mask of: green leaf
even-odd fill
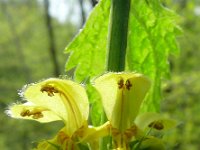
[[[90,115],[89,117],[91,122],[93,126],[99,126],[101,123],[101,116],[103,111],[103,107],[101,101],[101,97],[94,87],[89,83],[89,85],[88,83],[86,89],[88,96],[88,97],[90,104]]]
[[[169,65],[168,58],[170,54],[178,54],[179,50],[176,41],[176,35],[180,30],[174,21],[178,18],[175,13],[162,6],[159,0],[155,0],[151,1],[147,0],[132,0],[131,3],[128,33],[128,37],[126,57],[126,71],[135,71],[144,74],[150,78],[152,82],[152,85],[149,96],[145,99],[140,112],[155,111],[159,111],[160,107],[161,93],[161,82],[163,78],[169,77]],[[101,0],[91,13],[85,26],[81,31],[69,45],[64,52],[70,53],[70,56],[65,67],[67,71],[75,67],[76,67],[75,76],[77,81],[82,81],[88,76],[91,78],[105,72],[106,66],[106,56],[107,52],[106,50],[108,31],[108,27],[110,11],[110,0]]]
[[[128,48],[127,46],[127,70],[135,70],[148,76],[151,78],[153,85],[151,91],[148,98],[145,102],[142,109],[143,112],[152,111],[159,111],[160,106],[161,94],[160,88],[162,79],[169,76],[169,67],[168,58],[170,54],[177,54],[179,51],[175,38],[177,30],[179,30],[175,23],[175,19],[177,19],[176,14],[168,9],[164,8],[161,4],[159,0],[149,1],[148,2],[139,0],[132,0],[131,7],[131,11],[129,23]]]
[[[75,67],[76,67],[75,75],[75,79],[79,81],[83,81],[86,77],[92,77],[101,74],[105,71],[106,55],[107,33],[108,35],[108,25],[110,6],[110,0],[101,0],[94,9],[90,15],[84,27],[80,32],[68,46],[66,47],[65,52],[68,53],[70,52],[70,55],[66,65],[66,71],[67,71]]]

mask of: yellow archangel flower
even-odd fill
[[[35,120],[39,122],[50,122],[54,121],[61,120],[65,123],[65,127],[61,130],[68,136],[71,137],[77,130],[85,125],[87,121],[89,113],[89,104],[87,95],[84,87],[79,84],[69,80],[58,79],[54,78],[51,78],[35,84],[31,84],[25,87],[22,91],[22,97],[28,102],[21,104],[17,104],[10,106],[8,113],[12,116],[10,117],[25,119]]]
[[[99,92],[101,96],[104,109],[107,117],[110,122],[111,126],[110,128],[111,132],[111,136],[113,137],[114,148],[117,150],[130,150],[129,143],[134,140],[137,141],[136,149],[141,148],[160,149],[158,150],[165,149],[161,140],[152,136],[147,135],[151,129],[155,129],[159,131],[169,129],[175,126],[176,124],[175,120],[167,119],[163,118],[163,116],[156,113],[147,112],[143,114],[139,114],[140,108],[143,101],[150,87],[150,82],[148,78],[141,74],[137,73],[129,73],[121,72],[117,73],[111,72],[98,77],[95,81],[94,85]]]
[[[24,87],[21,93],[22,96],[26,102],[22,104],[15,104],[10,107],[8,112],[11,117],[24,119],[35,120],[42,123],[56,121],[60,120],[64,122],[65,125],[53,139],[42,142],[38,145],[37,150],[51,150],[55,148],[58,149],[69,149],[80,150],[78,144],[87,142],[94,150],[98,150],[98,138],[109,135],[113,137],[114,148],[124,150],[129,149],[128,143],[134,138],[140,141],[138,145],[142,147],[149,147],[151,141],[155,141],[157,143],[161,143],[158,139],[150,137],[146,137],[144,142],[144,132],[150,128],[154,128],[158,130],[161,130],[173,127],[175,125],[174,121],[163,119],[160,115],[153,113],[147,113],[142,115],[138,115],[142,103],[150,87],[150,81],[143,75],[136,73],[127,73],[123,72],[117,73],[110,72],[99,77],[94,80],[94,86],[101,95],[102,102],[108,121],[104,124],[98,127],[88,126],[87,121],[89,113],[89,103],[85,88],[81,85],[72,81],[68,80],[52,78],[33,84]]]
[[[102,101],[104,108],[106,114],[108,119],[111,123],[113,127],[118,129],[123,132],[124,131],[132,126],[135,119],[139,112],[141,103],[142,103],[145,96],[150,87],[150,82],[147,78],[140,74],[134,73],[113,73],[111,72],[99,77],[95,81],[95,86],[97,90],[98,90],[102,97]]]
[[[141,104],[145,98],[146,94],[150,87],[150,83],[149,79],[142,75],[137,73],[123,73],[125,72],[115,73],[111,72],[103,75],[96,79],[94,84],[96,88],[99,92],[102,98],[102,101],[105,112],[107,117],[110,122],[112,127],[111,129],[111,133],[113,137],[116,149],[124,149],[122,150],[128,149],[127,143],[130,141],[133,136],[137,136],[139,131],[137,127],[134,123],[134,121],[138,114],[140,109]]]

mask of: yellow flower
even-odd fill
[[[89,104],[87,95],[84,87],[79,84],[69,80],[58,79],[54,78],[51,78],[35,84],[31,84],[25,87],[22,91],[22,96],[27,102],[20,104],[16,104],[11,106],[8,112],[12,117],[17,118],[35,120],[41,122],[50,122],[54,121],[61,120],[65,123],[65,132],[70,138],[73,134],[73,133],[83,126],[86,122],[88,118],[89,112]]]
[[[101,126],[97,127],[88,126],[87,121],[89,113],[89,104],[88,99],[85,88],[81,85],[72,81],[68,80],[59,79],[51,78],[32,85],[25,86],[21,93],[23,99],[27,101],[22,104],[15,104],[10,107],[8,113],[11,117],[23,119],[35,120],[42,123],[50,122],[59,120],[64,122],[65,125],[58,133],[53,139],[41,142],[38,146],[37,150],[69,149],[79,150],[78,144],[82,142],[88,142],[96,146],[97,144],[95,143],[98,138],[103,136],[108,135],[110,126],[108,122]]]
[[[160,131],[166,130],[171,128],[175,126],[176,122],[171,119],[166,119],[161,115],[154,113],[147,112],[143,114],[139,114],[140,107],[150,87],[150,82],[148,78],[141,74],[137,73],[130,73],[120,72],[118,73],[110,72],[99,77],[94,80],[94,85],[100,94],[105,112],[107,117],[110,122],[111,126],[110,131],[111,129],[111,135],[113,138],[114,148],[117,150],[129,150],[130,148],[129,143],[134,140],[135,141],[135,145],[137,148],[164,149],[164,146],[162,140],[149,135],[151,129],[154,129]]]
[[[124,150],[129,149],[129,143],[134,140],[137,141],[136,147],[146,148],[147,147],[151,148],[163,147],[162,141],[154,137],[147,135],[148,131],[152,129],[161,130],[166,130],[175,126],[176,124],[175,120],[165,119],[160,115],[155,113],[145,113],[141,115],[138,115],[141,105],[150,87],[150,81],[143,75],[136,73],[123,73],[125,72],[116,73],[110,72],[99,77],[94,80],[94,86],[101,95],[102,102],[108,121],[104,124],[98,127],[88,126],[87,120],[89,115],[89,103],[85,88],[81,85],[72,81],[68,80],[52,78],[33,84],[28,85],[23,88],[21,95],[26,102],[21,104],[15,104],[10,107],[8,113],[11,117],[23,119],[35,120],[42,123],[56,121],[63,121],[65,125],[57,134],[53,139],[39,143],[37,150],[69,149],[80,150],[79,144],[89,143],[91,148],[95,150],[99,149],[98,142],[99,138],[109,135],[113,137],[114,148]]]
[[[150,87],[150,81],[144,76],[140,74],[136,73],[126,73],[122,72],[118,73],[111,72],[103,75],[98,78],[94,81],[94,85],[99,92],[101,96],[104,109],[107,117],[111,124],[111,132],[114,142],[114,147],[119,150],[124,150],[129,149],[128,143],[131,141],[132,137],[136,137],[142,134],[138,127],[136,126],[134,122],[139,112],[141,104],[146,95],[146,94]]]
[[[102,97],[102,101],[104,108],[106,114],[108,119],[111,123],[113,127],[118,129],[123,132],[124,131],[132,126],[135,119],[138,114],[140,107],[141,104],[147,92],[150,87],[150,82],[147,78],[140,74],[134,73],[123,73],[125,72],[117,73],[111,73],[113,72],[105,74],[101,76],[95,80],[95,86],[97,90],[98,90]]]

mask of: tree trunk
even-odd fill
[[[96,0],[90,0],[93,7],[99,2]]]
[[[81,12],[82,20],[81,25],[83,26],[86,20],[86,17],[83,4],[83,0],[78,0],[79,2]]]
[[[55,38],[53,30],[51,16],[49,14],[49,0],[44,0],[45,12],[46,24],[48,32],[49,44],[49,51],[53,65],[54,69],[54,74],[55,76],[59,76],[60,73],[59,68],[58,59],[57,61],[56,53]]]

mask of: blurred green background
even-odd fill
[[[42,139],[52,137],[62,125],[61,123],[40,124],[36,122],[12,119],[7,116],[5,112],[9,105],[20,100],[18,93],[23,85],[41,80],[50,77],[56,77],[59,75],[65,75],[64,68],[67,56],[62,53],[65,47],[78,31],[84,22],[89,12],[95,4],[95,0],[0,0],[0,150],[28,150],[32,148],[36,142]],[[163,100],[161,106],[162,112],[179,121],[178,127],[168,132],[164,138],[167,143],[168,149],[181,150],[199,150],[200,146],[199,142],[200,132],[200,67],[199,63],[200,55],[200,0],[162,0],[164,5],[177,12],[180,16],[180,20],[177,21],[183,29],[183,35],[177,38],[181,51],[180,56],[171,56],[170,61],[172,74],[170,80],[164,80],[163,89]]]

